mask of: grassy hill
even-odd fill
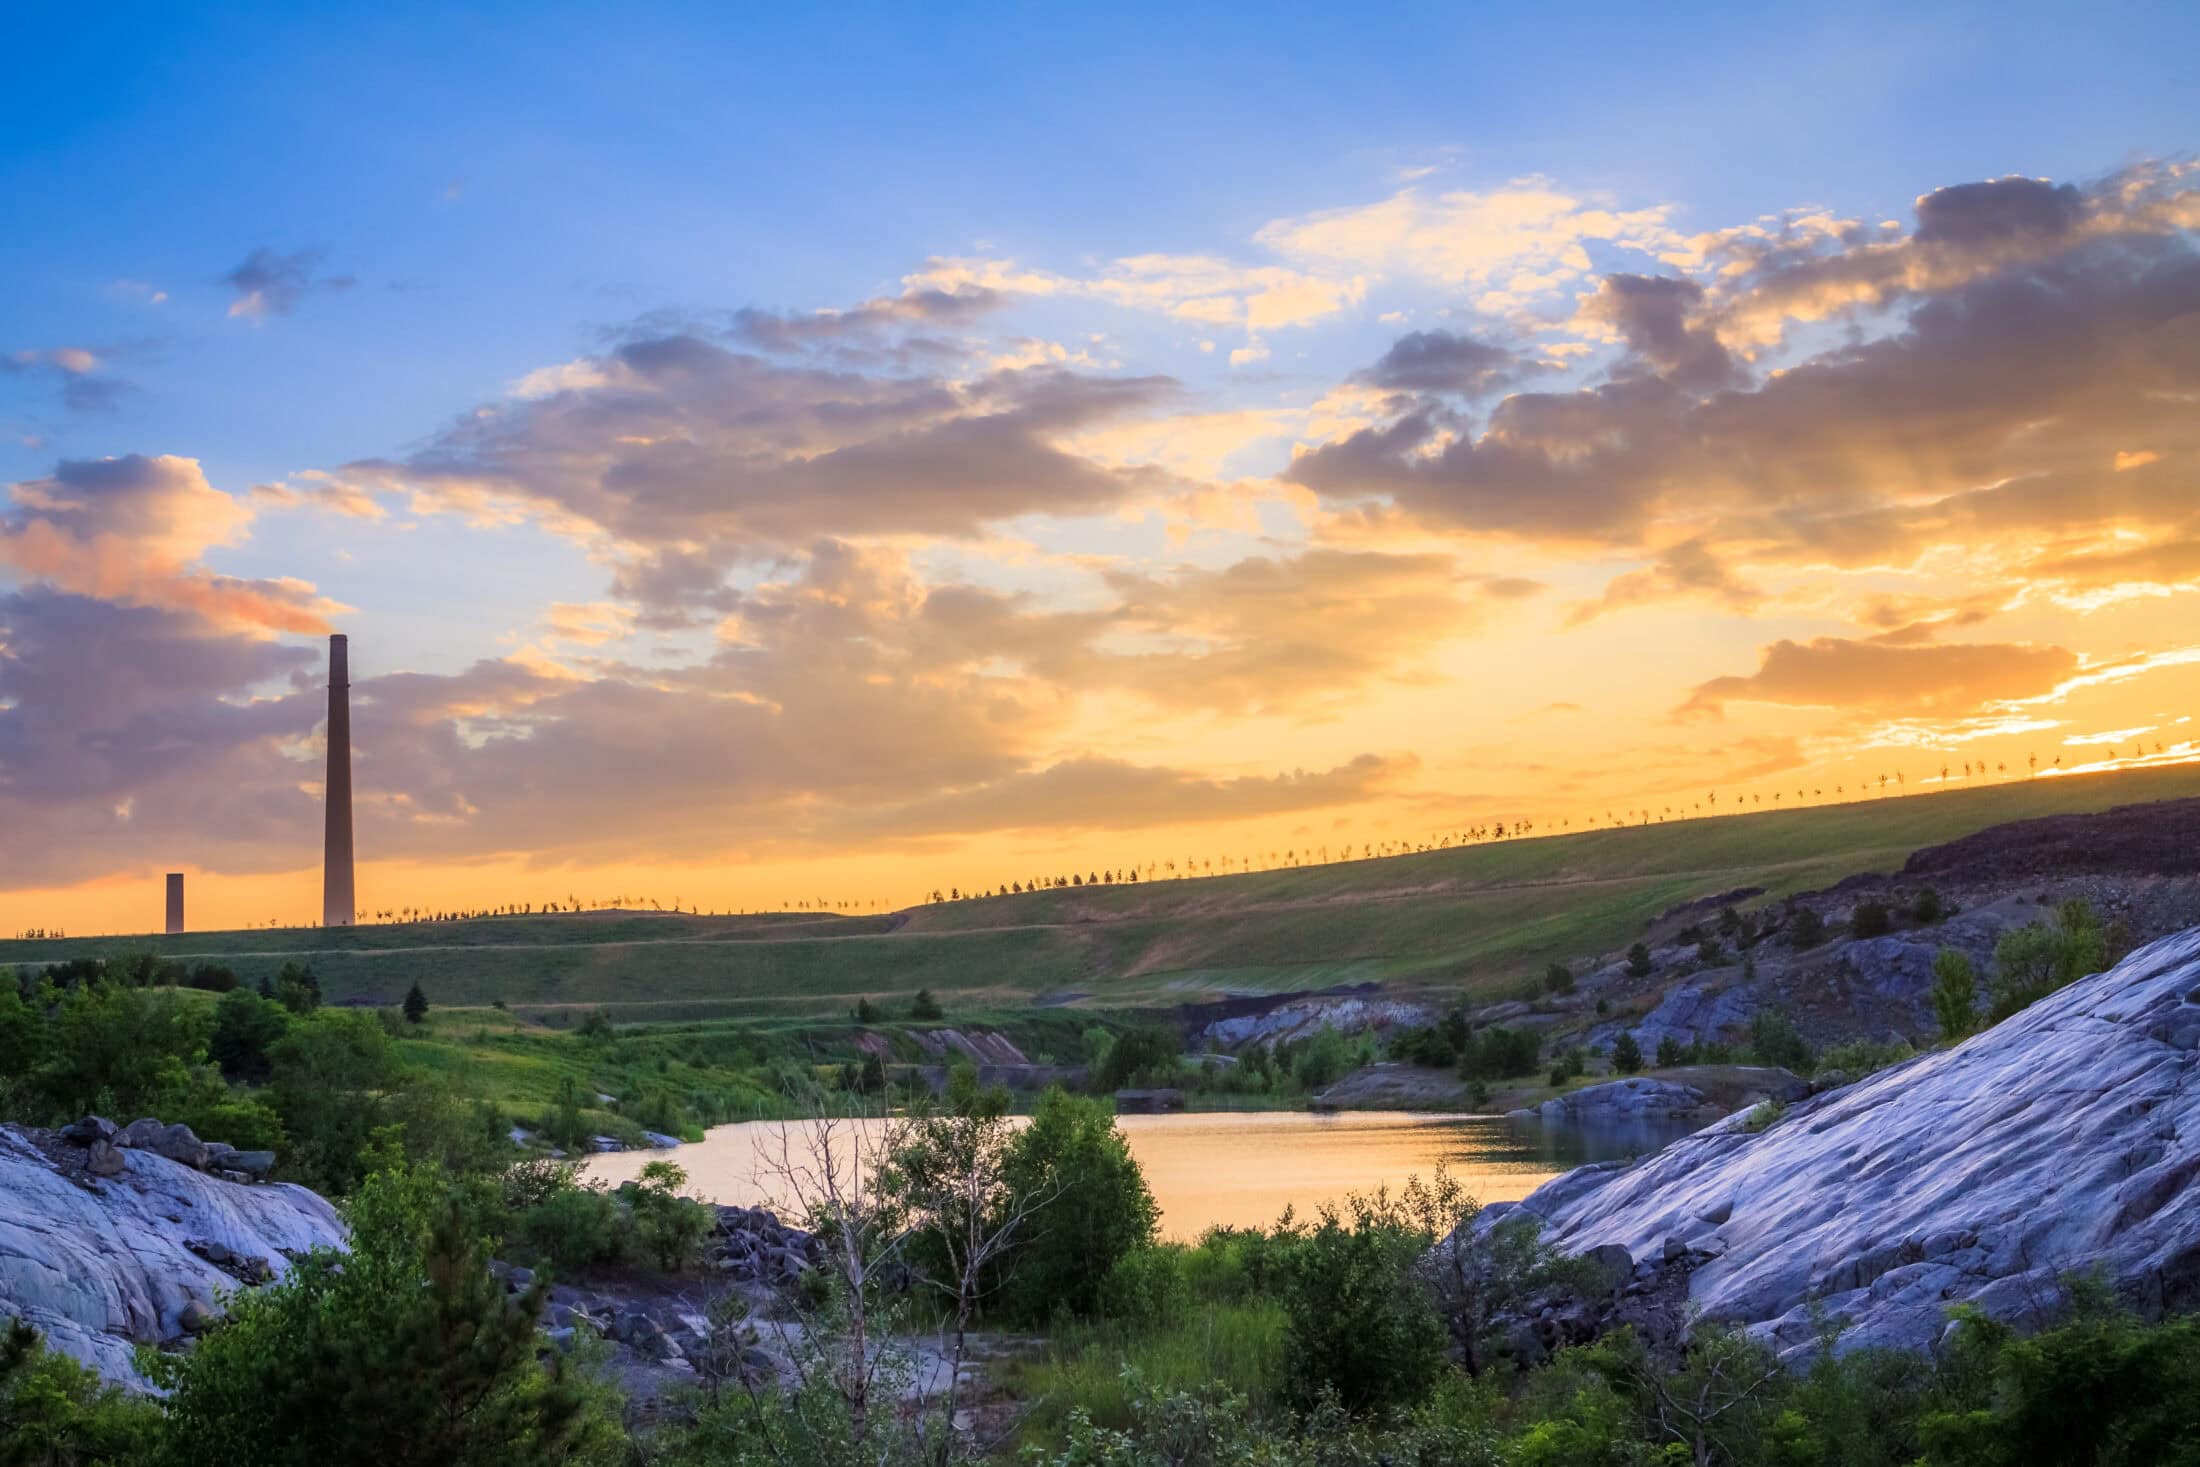
[[[652,914],[593,914],[78,941],[0,941],[0,963],[39,963],[136,947],[224,962],[250,981],[295,956],[312,962],[330,999],[395,1002],[415,979],[444,1007],[504,1002],[523,1013],[602,1005],[623,1022],[837,1013],[862,996],[889,998],[928,986],[953,1008],[1001,1010],[1030,1005],[1146,1006],[1366,981],[1465,988],[1509,982],[1551,960],[1622,949],[1655,913],[1679,902],[1745,885],[1780,893],[1819,887],[1855,871],[1894,869],[1913,850],[2011,820],[2200,794],[2200,764],[2106,775],[2013,781],[1969,790],[1553,836],[1397,857],[1203,879],[1046,891],[849,919],[801,915],[717,918]]]

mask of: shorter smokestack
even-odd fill
[[[166,874],[166,932],[171,935],[184,933],[185,929],[184,900],[184,873],[172,872]]]

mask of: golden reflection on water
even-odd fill
[[[1519,1200],[1552,1176],[1590,1157],[1577,1139],[1522,1129],[1496,1117],[1363,1112],[1323,1115],[1297,1111],[1119,1116],[1119,1124],[1162,1211],[1162,1235],[1189,1242],[1211,1225],[1253,1226],[1270,1224],[1290,1205],[1304,1215],[1353,1191],[1400,1187],[1410,1175],[1430,1176],[1440,1161],[1481,1202]],[[667,1152],[614,1153],[590,1158],[586,1171],[612,1184],[637,1176],[648,1160],[666,1156],[688,1171],[688,1191],[718,1203],[785,1206],[768,1164],[783,1132],[780,1122],[751,1122],[713,1128],[704,1141]]]

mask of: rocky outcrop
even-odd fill
[[[1740,1323],[1790,1355],[1815,1348],[1818,1316],[1843,1329],[1838,1346],[1926,1347],[1942,1333],[1950,1305],[1968,1301],[1998,1317],[2022,1319],[2055,1299],[2065,1274],[2096,1270],[2142,1309],[2200,1306],[2200,928],[2144,947],[2112,970],[2080,981],[1969,1041],[1795,1104],[1761,1130],[1766,1115],[1730,1117],[1635,1163],[1578,1168],[1516,1205],[1542,1219],[1546,1236],[1571,1251],[1624,1247],[1635,1260],[1689,1264],[1688,1300],[1707,1320]]]
[[[320,1247],[342,1246],[346,1232],[330,1203],[300,1186],[234,1181],[248,1170],[229,1158],[259,1156],[197,1141],[184,1127],[159,1127],[160,1146],[139,1143],[109,1123],[90,1117],[59,1133],[0,1125],[0,1314],[18,1315],[44,1332],[51,1344],[120,1384],[143,1385],[130,1360],[134,1345],[177,1341],[218,1319],[226,1294],[285,1272],[292,1257]]]
[[[1614,1122],[1718,1115],[1719,1109],[1704,1092],[1691,1086],[1647,1077],[1631,1077],[1583,1088],[1549,1100],[1529,1113],[1548,1123],[1589,1125]]]

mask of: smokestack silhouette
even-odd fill
[[[184,872],[166,873],[166,933],[179,934],[185,932],[184,899]]]
[[[350,926],[355,918],[348,686],[348,644],[345,634],[330,635],[330,677],[327,728],[328,761],[325,788],[324,926]]]

